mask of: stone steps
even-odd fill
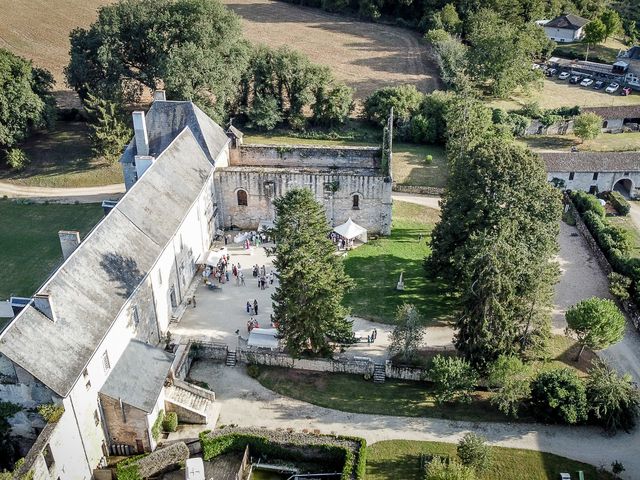
[[[373,379],[374,383],[384,383],[385,381],[385,365],[383,364],[376,363],[374,366]]]
[[[229,351],[227,352],[226,363],[225,361],[226,366],[230,366],[231,367],[235,366],[237,362],[236,351]]]
[[[166,389],[165,399],[171,403],[175,403],[189,410],[205,415],[212,402],[207,398],[200,396],[176,386],[172,385]]]

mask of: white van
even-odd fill
[[[203,460],[200,458],[190,458],[186,460],[185,479],[188,480],[205,480],[205,473]]]

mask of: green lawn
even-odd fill
[[[283,395],[320,406],[348,412],[415,417],[426,417],[456,420],[505,422],[512,420],[503,415],[489,403],[490,394],[486,392],[476,392],[473,403],[469,404],[438,405],[428,390],[428,383],[405,381],[387,379],[384,384],[376,384],[358,375],[324,372],[315,372],[275,367],[260,366],[259,382],[268,389]]]
[[[351,308],[353,315],[392,324],[397,307],[403,303],[413,303],[417,305],[425,323],[431,325],[437,322],[447,322],[451,320],[453,301],[440,282],[427,279],[423,267],[423,259],[429,252],[428,242],[430,233],[439,217],[439,212],[430,208],[405,202],[395,201],[393,207],[393,219],[391,236],[374,240],[348,253],[344,263],[346,272],[355,279],[356,285],[345,297],[345,304]],[[396,291],[396,285],[402,271],[405,287],[404,291]],[[424,237],[421,242],[417,242],[421,233]]]
[[[0,261],[3,270],[0,276],[0,301],[12,295],[23,296],[31,296],[62,259],[58,235],[60,229],[79,230],[83,236],[102,218],[103,214],[100,204],[65,205],[53,204],[21,204],[6,200],[0,200]]]
[[[92,152],[86,124],[82,122],[65,122],[59,121],[52,131],[39,133],[32,136],[22,147],[31,161],[30,165],[21,172],[14,172],[3,166],[0,169],[0,180],[10,181],[17,184],[42,187],[85,187],[123,183],[123,178],[120,165],[116,163],[109,164],[94,156]]]
[[[426,417],[473,421],[518,422],[530,422],[535,421],[524,413],[517,419],[505,416],[490,404],[491,392],[479,390],[475,392],[472,404],[438,405],[431,393],[429,383],[388,379],[382,384],[376,384],[360,375],[307,371],[274,367],[260,366],[258,380],[265,387],[280,394],[303,401],[324,407],[347,412],[414,417]],[[548,359],[533,362],[530,370],[533,375],[542,370],[564,367],[569,367],[577,370],[579,375],[584,376],[596,355],[586,348],[579,365],[573,361],[579,347],[572,339],[558,335],[553,335],[549,344]]]
[[[498,447],[492,447],[492,465],[488,470],[478,476],[478,480],[505,480],[509,479],[544,480],[557,480],[560,473],[570,473],[572,478],[577,478],[578,469],[583,471],[587,480],[604,479],[613,479],[609,473],[599,474],[594,466],[552,454],[536,451]],[[399,440],[376,442],[367,449],[367,461],[366,480],[422,480],[424,475],[420,467],[420,454],[456,456],[456,445],[439,442],[430,442]]]
[[[590,46],[589,51],[588,60],[593,62],[604,63],[614,63],[620,50],[629,48],[618,40],[610,37],[606,42]],[[587,52],[587,44],[582,42],[567,44],[558,44],[557,48],[553,51],[552,55],[564,58],[573,59],[584,60]]]
[[[621,228],[626,231],[631,242],[631,249],[628,255],[633,258],[640,258],[640,232],[633,222],[630,216],[626,215],[627,216],[610,216],[606,217],[606,221]]]
[[[420,145],[405,143],[394,143],[393,148],[392,177],[396,183],[404,185],[437,187],[444,188],[448,173],[447,163],[444,148],[440,146]],[[367,141],[309,139],[279,135],[259,134],[251,133],[245,136],[245,143],[307,144],[318,145],[371,146],[379,146],[381,142],[367,137]],[[434,163],[427,165],[424,160],[427,155],[432,155]]]

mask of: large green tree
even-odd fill
[[[102,7],[99,11],[98,18],[88,29],[78,28],[71,32],[70,62],[66,69],[67,82],[84,98],[90,88],[99,97],[116,99],[121,95],[130,100],[138,100],[145,86],[150,89],[164,88],[170,98],[193,100],[217,120],[221,120],[229,104],[235,101],[240,81],[249,59],[249,47],[243,38],[238,17],[217,0],[121,0],[115,4]]]
[[[576,424],[587,420],[588,408],[585,383],[577,375],[576,371],[566,368],[560,368],[539,373],[532,383],[530,405],[533,415],[539,420],[546,423],[557,423]]]
[[[540,72],[531,69],[531,64],[534,60],[547,56],[553,49],[554,43],[547,39],[543,30],[533,23],[519,25],[509,21],[493,10],[483,9],[472,16],[470,20],[470,27],[467,39],[471,47],[468,52],[468,61],[471,74],[476,81],[483,83],[490,94],[500,97],[504,97],[518,87],[526,86],[541,78]]]
[[[481,370],[501,355],[518,354],[543,346],[548,333],[550,309],[553,295],[553,286],[557,278],[557,267],[551,260],[557,249],[558,220],[561,210],[559,194],[547,182],[544,167],[538,156],[506,139],[491,136],[484,125],[477,127],[452,118],[447,121],[448,125],[456,124],[456,134],[450,147],[451,172],[443,198],[441,220],[434,229],[431,242],[432,254],[426,263],[431,273],[441,276],[458,296],[460,309],[455,344],[462,354]],[[458,107],[458,113],[478,119],[477,109],[472,105]]]
[[[611,300],[593,297],[579,302],[568,310],[565,315],[569,331],[575,334],[581,347],[575,360],[579,359],[585,347],[597,350],[603,349],[620,341],[624,335],[626,321],[618,306]]]
[[[124,148],[132,136],[132,132],[127,124],[119,103],[109,100],[99,98],[89,93],[84,103],[86,111],[89,115],[89,120],[90,138],[92,142],[92,149],[95,154],[103,157],[108,161],[113,163],[117,161],[121,155]]]
[[[395,318],[395,326],[390,338],[389,351],[392,355],[397,356],[402,362],[409,363],[415,360],[423,339],[425,333],[425,329],[421,321],[419,313],[415,306],[411,304],[404,304],[398,307]]]
[[[330,227],[327,221],[324,207],[316,201],[310,189],[297,188],[288,191],[285,195],[274,200],[276,214],[275,225],[271,232],[276,244],[271,253],[275,254],[274,265],[278,273],[279,283],[273,296],[274,318],[278,323],[278,330],[289,352],[296,357],[307,351],[318,356],[330,354],[330,341],[348,343],[353,341],[352,324],[347,318],[347,312],[342,303],[343,294],[353,285],[351,279],[345,274],[341,258],[335,255],[335,247],[328,237]]]
[[[607,28],[603,22],[597,18],[587,24],[584,28],[584,36],[583,40],[587,45],[585,56],[585,61],[589,60],[588,59],[589,51],[590,46],[594,46],[602,42],[606,39],[607,35]]]
[[[30,62],[4,49],[0,49],[0,151],[7,151],[12,147],[26,139],[30,133],[37,129],[49,126],[53,120],[55,109],[55,102],[50,92],[54,82],[49,72],[32,66]]]

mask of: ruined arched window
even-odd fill
[[[240,206],[246,206],[248,205],[247,196],[247,192],[241,189],[237,191],[237,204]]]
[[[357,210],[361,207],[359,205],[360,201],[360,196],[357,194],[356,194],[352,196],[352,209]]]

